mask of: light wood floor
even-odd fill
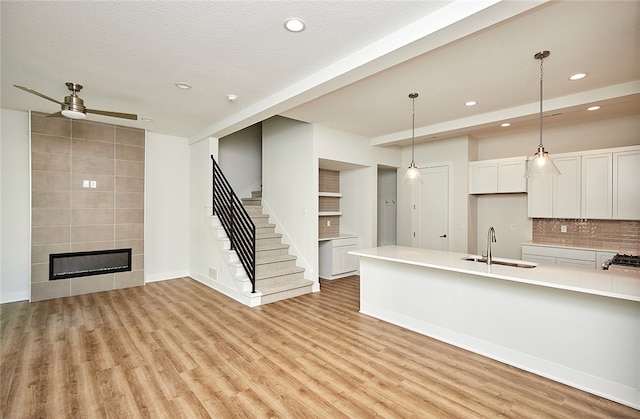
[[[640,417],[640,412],[359,314],[359,277],[351,277],[322,283],[322,291],[251,310],[188,278],[153,283],[140,287],[32,303],[13,303],[1,305],[1,345],[0,418],[71,418],[200,417],[363,418],[456,417],[573,418]]]

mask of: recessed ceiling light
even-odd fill
[[[573,81],[578,80],[579,80],[586,77],[588,75],[585,73],[577,73],[573,75],[568,78]]]
[[[306,26],[305,22],[301,19],[297,18],[289,18],[284,21],[284,26],[288,31],[295,32],[299,32],[303,31],[306,27]]]
[[[465,106],[474,106],[478,103],[475,101],[467,101],[466,103],[465,101]]]
[[[511,126],[511,123],[505,122],[506,123],[502,123],[501,126],[502,127],[507,127]]]
[[[227,96],[227,100],[231,102],[236,102],[238,98],[238,96],[233,94],[228,94]]]
[[[183,89],[187,90],[192,88],[193,87],[189,84],[185,82],[179,82],[175,83],[175,86],[181,89]]]
[[[599,110],[600,108],[600,106],[596,105],[594,106],[588,107],[587,109],[588,111],[592,111]]]

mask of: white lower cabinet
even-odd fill
[[[319,242],[319,276],[324,279],[334,279],[354,274],[358,267],[358,257],[347,253],[353,250],[357,250],[357,237],[348,237],[346,238],[336,238]]]
[[[565,265],[595,269],[600,269],[601,263],[597,265],[597,257],[596,253],[612,254],[608,252],[597,252],[594,250],[588,250],[548,246],[528,245],[522,245],[522,260],[538,263],[544,263]]]

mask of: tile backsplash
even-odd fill
[[[532,242],[538,244],[544,244],[607,250],[636,255],[640,254],[640,221],[634,220],[593,220],[571,219],[534,219],[532,225]],[[562,232],[562,226],[566,226],[566,232]]]

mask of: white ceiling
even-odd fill
[[[532,128],[538,124],[540,62],[532,56],[544,48],[552,53],[544,62],[545,114],[559,114],[544,124],[564,124],[582,120],[640,113],[640,1],[447,1],[115,1],[67,2],[1,1],[1,107],[55,113],[60,106],[11,86],[24,85],[60,101],[69,93],[64,82],[76,82],[85,86],[80,94],[89,108],[137,114],[154,121],[134,121],[89,115],[92,120],[116,123],[196,140],[208,136],[223,136],[275,115],[313,122],[372,138],[377,145],[406,144],[411,135],[411,91],[421,94],[416,101],[416,134],[418,141],[464,134],[482,137]],[[284,31],[283,20],[294,16],[306,20],[307,30],[296,34]],[[587,72],[589,77],[572,83],[567,76],[577,72]],[[587,104],[601,104],[601,110],[592,113],[584,110]],[[194,88],[182,91],[173,84],[186,81]],[[513,121],[511,128],[498,128],[500,122]],[[228,93],[239,96],[235,104],[226,99]],[[478,106],[464,107],[466,100],[477,100]]]

